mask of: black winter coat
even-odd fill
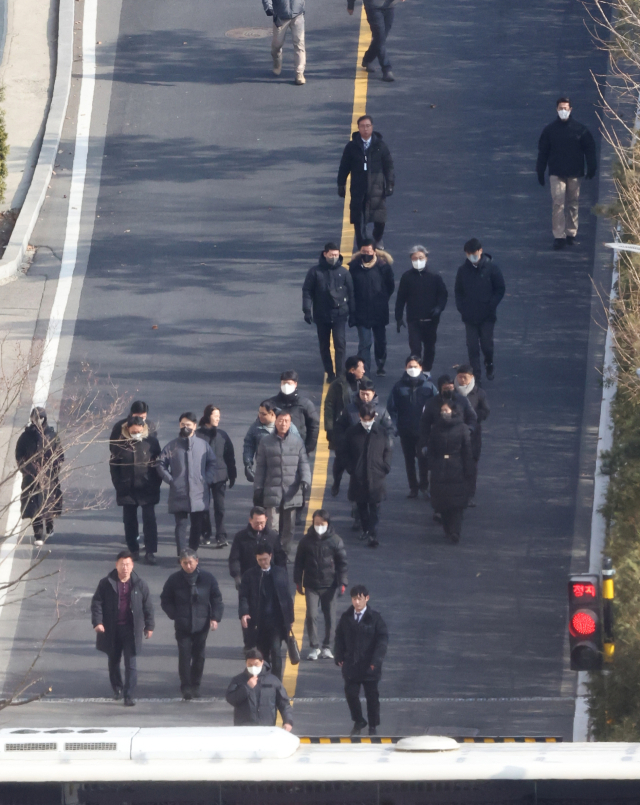
[[[345,187],[349,174],[351,178],[350,220],[352,224],[358,223],[365,204],[366,223],[385,223],[387,218],[385,198],[393,192],[395,181],[393,161],[389,150],[380,133],[373,131],[371,143],[366,155],[360,134],[356,131],[352,135],[352,140],[345,146],[339,168],[337,183],[339,188]]]
[[[278,710],[282,717],[283,723],[293,725],[293,713],[289,696],[281,681],[274,675],[270,673],[270,665],[265,662],[259,675],[257,685],[251,689],[247,683],[250,678],[248,671],[244,671],[233,678],[226,692],[226,701],[234,707],[234,726],[275,726]]]
[[[437,389],[423,372],[416,378],[412,378],[405,372],[401,379],[393,387],[388,400],[387,409],[400,436],[418,439],[420,431],[420,421],[422,413],[427,402],[437,395]]]
[[[468,482],[474,475],[474,466],[469,432],[458,409],[454,409],[451,420],[445,421],[440,416],[432,428],[429,439],[427,460],[430,473],[430,491],[432,506],[436,512],[444,512],[454,509],[464,509],[468,503]]]
[[[234,579],[240,579],[245,572],[256,565],[255,547],[259,541],[265,541],[272,547],[273,555],[273,563],[286,569],[287,561],[287,555],[282,547],[279,533],[267,527],[262,532],[256,532],[248,525],[235,534],[228,558],[230,574]]]
[[[149,435],[147,428],[142,432],[143,438],[140,442],[131,438],[126,423],[122,426],[121,437],[112,443],[110,458],[110,469],[111,479],[116,492],[116,501],[118,506],[131,505],[159,504],[161,480],[156,469],[156,464],[161,451],[157,437]]]
[[[333,446],[337,453],[341,451],[343,447],[347,431],[353,426],[359,424],[360,420],[360,406],[361,402],[358,398],[347,404],[344,408],[334,427],[333,434]],[[375,420],[384,431],[391,445],[396,434],[394,424],[390,415],[386,408],[381,406],[377,393],[370,404],[374,406],[376,410]]]
[[[260,632],[263,625],[263,615],[261,603],[261,590],[263,582],[264,572],[257,564],[243,574],[239,591],[239,618],[250,614],[249,628]],[[287,570],[272,563],[270,572],[272,575],[285,633],[288,633],[290,626],[295,620],[293,600],[289,588]]]
[[[544,128],[539,140],[536,170],[539,176],[543,175],[548,165],[550,175],[565,178],[577,178],[585,176],[585,159],[587,176],[591,179],[597,171],[596,145],[592,135],[585,125],[570,117],[567,121],[563,121],[558,118]]]
[[[336,423],[345,407],[354,400],[359,391],[362,380],[369,379],[364,376],[361,381],[356,380],[354,374],[350,372],[345,375],[339,376],[331,383],[325,399],[324,412],[324,426],[327,434],[327,438],[330,443],[330,449],[335,449],[332,440],[332,433]]]
[[[368,606],[360,621],[356,623],[354,609],[351,605],[342,615],[336,628],[334,654],[336,666],[342,663],[342,672],[344,679],[351,681],[372,681],[381,679],[382,664],[387,652],[388,642],[388,629],[381,615]]]
[[[377,326],[383,326],[389,324],[389,301],[395,289],[395,281],[393,271],[390,264],[392,260],[388,253],[378,251],[375,264],[370,268],[364,267],[361,254],[355,255],[349,265],[350,273],[353,279],[355,306],[355,325],[370,328]]]
[[[468,399],[455,390],[451,400],[444,400],[440,393],[426,402],[420,421],[420,429],[419,444],[422,448],[428,445],[431,430],[435,422],[439,419],[442,406],[445,402],[452,403],[459,407],[462,413],[462,419],[470,431],[474,431],[477,426],[477,417],[476,413]]]
[[[113,452],[116,443],[121,440],[122,436],[121,435],[123,425],[126,425],[128,417],[118,420],[113,426],[110,437],[110,450]],[[147,425],[149,435],[157,438],[157,429],[155,423],[147,418],[144,423]]]
[[[301,585],[312,590],[317,590],[348,585],[347,566],[347,556],[343,541],[336,533],[331,525],[322,537],[318,535],[313,525],[299,542],[296,554],[294,568],[294,581],[296,585]]]
[[[373,427],[368,433],[360,423],[349,428],[345,436],[344,447],[344,460],[350,476],[348,499],[353,502],[363,502],[378,503],[386,498],[386,477],[391,469],[392,448],[388,436],[378,422],[374,421]]]
[[[215,479],[214,483],[221,483],[227,481],[234,483],[237,477],[237,473],[234,448],[231,440],[227,433],[219,427],[211,426],[200,426],[196,432],[196,436],[204,440],[209,443],[216,457],[216,466]]]
[[[166,581],[161,594],[161,608],[174,623],[176,632],[193,633],[209,629],[210,621],[214,620],[218,622],[223,618],[224,606],[217,581],[212,574],[197,567],[194,573],[198,573],[195,585],[190,585],[186,577],[188,575],[182,569],[172,574]]]
[[[93,627],[102,624],[106,631],[96,633],[96,649],[110,655],[114,648],[117,625],[119,600],[118,591],[118,577],[117,570],[113,569],[106,578],[101,579],[91,601],[91,619]],[[154,610],[148,586],[134,571],[131,575],[131,608],[135,641],[136,654],[140,653],[143,643],[143,637],[144,631],[153,631],[155,627]]]
[[[490,413],[490,409],[487,402],[485,391],[476,384],[473,389],[466,397],[476,414],[477,418],[477,424],[471,433],[471,444],[474,461],[478,461],[480,457],[482,444],[482,428],[481,423],[487,419]]]
[[[328,264],[323,253],[321,253],[319,263],[308,270],[302,289],[302,308],[305,315],[312,314],[316,323],[329,323],[339,318],[346,318],[353,315],[354,311],[353,281],[349,271],[342,265],[343,259],[341,255],[338,262],[334,267]]]
[[[458,269],[455,284],[455,294],[456,306],[461,315],[463,322],[471,324],[480,324],[486,321],[496,321],[496,310],[505,293],[505,283],[501,272],[497,265],[493,263],[490,255],[483,254],[476,266],[467,259]]]
[[[290,413],[292,421],[296,426],[308,454],[312,453],[316,448],[320,425],[319,416],[313,403],[308,398],[300,396],[296,390],[292,394],[286,395],[281,392],[269,399],[270,403],[279,408]]]
[[[426,268],[422,270],[412,268],[401,275],[395,306],[395,321],[402,321],[406,305],[406,316],[408,322],[417,322],[423,320],[433,320],[438,321],[447,304],[448,292],[441,276],[430,272]]]
[[[16,442],[15,457],[18,468],[22,475],[21,494],[21,515],[23,519],[42,518],[52,518],[61,515],[63,501],[59,478],[60,466],[64,460],[64,456],[59,439],[54,429],[46,424],[43,428],[31,423],[25,429]]]

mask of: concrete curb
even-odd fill
[[[58,40],[56,74],[52,98],[39,157],[28,192],[3,258],[0,262],[0,286],[16,279],[45,198],[55,162],[65,120],[65,116],[70,93],[73,61],[74,0],[59,0]]]

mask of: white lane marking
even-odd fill
[[[486,697],[466,698],[444,697],[410,698],[379,698],[382,703],[434,703],[445,702],[472,703],[485,702],[490,703],[507,702],[511,703],[524,702],[575,702],[574,696],[567,697],[508,697],[496,698]],[[113,702],[114,698],[65,698],[45,697],[40,703],[56,704],[99,703]],[[342,703],[347,701],[345,697],[295,697],[295,703]],[[164,703],[183,702],[183,698],[135,698],[138,703]],[[202,697],[195,703],[216,703],[227,702],[224,697]]]
[[[46,406],[59,348],[61,330],[69,297],[77,256],[87,163],[96,74],[95,51],[97,24],[97,0],[86,0],[83,23],[83,68],[73,166],[65,240],[59,279],[48,326],[42,358],[36,382],[32,406]],[[19,473],[14,482],[5,533],[5,539],[0,549],[0,585],[5,585],[10,581],[15,551],[20,533],[19,527],[21,510],[20,503],[21,478]],[[9,590],[5,590],[0,596],[0,614]]]

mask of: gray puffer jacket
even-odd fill
[[[284,499],[284,508],[297,508],[303,505],[302,484],[311,484],[311,473],[305,445],[300,437],[294,435],[289,431],[283,440],[276,433],[265,437],[259,443],[256,458],[256,467],[254,485],[254,505],[261,505],[267,507],[277,507]]]
[[[288,20],[300,14],[305,14],[305,0],[262,0],[263,6],[266,13],[272,12],[274,19],[281,20]]]
[[[157,470],[160,476],[170,487],[168,506],[169,513],[206,511],[209,506],[209,486],[216,481],[216,457],[207,441],[194,436],[189,438],[180,437],[167,444],[158,459]]]

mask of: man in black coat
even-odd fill
[[[552,227],[554,240],[553,249],[560,249],[574,244],[578,229],[579,196],[581,180],[585,175],[585,161],[586,163],[586,179],[593,179],[597,171],[596,148],[595,140],[586,126],[571,117],[572,109],[570,99],[562,96],[556,103],[557,118],[543,129],[539,140],[536,170],[540,185],[545,186],[545,172],[548,165],[552,202]]]
[[[235,484],[237,473],[234,448],[230,437],[219,425],[221,417],[221,411],[217,406],[210,404],[205,407],[203,416],[200,420],[196,435],[208,442],[216,458],[215,479],[210,488],[214,512],[215,532],[215,547],[221,549],[228,545],[226,529],[224,521],[227,484],[230,490]],[[204,514],[202,541],[203,545],[210,545],[212,534],[210,508]]]
[[[477,416],[469,401],[462,394],[455,390],[454,380],[448,375],[441,375],[437,381],[438,393],[426,402],[420,420],[420,426],[419,445],[423,455],[427,456],[427,448],[431,429],[439,416],[443,402],[453,403],[458,406],[462,414],[462,418],[470,433],[474,431],[477,425]]]
[[[359,252],[354,255],[349,265],[350,273],[353,279],[355,306],[355,315],[353,320],[357,329],[359,342],[358,353],[365,363],[365,372],[369,373],[371,365],[371,347],[373,342],[378,376],[385,375],[384,367],[387,355],[386,326],[389,322],[389,301],[395,289],[395,281],[392,266],[393,260],[389,254],[379,249],[375,251],[373,241],[365,238]]]
[[[282,547],[279,533],[267,527],[267,514],[265,509],[259,506],[255,506],[250,509],[248,525],[235,534],[228,559],[230,574],[235,583],[236,589],[240,587],[241,579],[244,573],[255,566],[256,562],[255,555],[255,549],[258,542],[265,541],[271,545],[273,553],[273,563],[286,569],[287,561],[287,555]]]
[[[356,244],[359,249],[367,237],[367,223],[374,223],[373,238],[379,248],[384,248],[382,240],[387,216],[385,199],[393,194],[395,179],[393,161],[388,147],[379,132],[374,132],[372,118],[367,114],[357,120],[358,130],[352,134],[352,140],[346,145],[342,156],[337,179],[339,197],[345,198],[347,178],[351,176],[350,222],[354,225]]]
[[[386,476],[390,472],[392,448],[388,435],[375,419],[376,411],[369,403],[360,408],[360,422],[350,427],[346,433],[344,443],[344,456],[347,469],[350,475],[348,498],[357,505],[363,531],[360,538],[367,541],[369,547],[376,548],[379,544],[377,533],[380,502],[386,498]]]
[[[280,375],[281,391],[267,401],[277,408],[290,413],[292,422],[296,427],[300,436],[304,443],[307,454],[311,454],[316,448],[320,425],[319,416],[312,401],[298,393],[298,373],[292,370],[287,370]]]
[[[382,80],[386,82],[393,82],[395,79],[391,69],[391,64],[386,51],[386,40],[393,24],[394,14],[394,6],[398,0],[363,0],[364,8],[371,31],[372,38],[369,47],[362,58],[362,67],[368,72],[374,72],[373,62],[377,56],[382,72]],[[349,15],[353,15],[356,0],[347,0],[347,8]]]
[[[482,423],[488,418],[490,411],[485,391],[476,383],[470,365],[463,364],[458,367],[454,383],[455,391],[467,399],[477,416],[477,425],[471,432],[471,447],[474,464],[474,472],[469,481],[469,507],[475,507],[475,500],[478,466],[482,444]]]
[[[282,641],[286,640],[294,620],[294,608],[289,586],[286,568],[280,567],[272,563],[272,546],[265,541],[258,543],[255,549],[256,565],[243,574],[239,591],[239,615],[242,628],[249,631],[248,645],[259,649],[270,664],[276,676],[282,680],[282,664],[281,649]]]
[[[157,436],[155,423],[152,422],[148,417],[149,408],[147,403],[143,401],[137,400],[131,404],[129,416],[133,415],[139,417],[144,420],[148,428],[150,436]],[[128,416],[117,421],[113,426],[110,437],[110,450],[113,451],[116,444],[122,438],[121,435],[122,426],[126,424]]]
[[[494,330],[497,308],[505,293],[505,283],[501,272],[489,254],[484,254],[481,243],[474,238],[465,243],[464,250],[466,257],[465,263],[458,268],[455,284],[455,295],[456,305],[465,326],[468,357],[478,384],[481,379],[480,353],[482,350],[488,380],[494,380]]]
[[[317,265],[309,269],[304,282],[302,292],[302,303],[304,319],[308,324],[316,324],[321,358],[327,377],[327,382],[332,382],[338,374],[343,374],[343,367],[346,348],[346,325],[348,320],[353,317],[354,310],[353,284],[350,272],[342,265],[343,259],[338,246],[333,243],[326,243]],[[331,355],[331,335],[335,352],[335,371]]]
[[[122,426],[118,439],[111,443],[110,462],[111,479],[116,492],[116,504],[122,507],[125,538],[128,548],[132,552],[135,562],[139,557],[139,528],[137,512],[138,506],[141,508],[145,551],[145,564],[157,565],[155,557],[158,541],[155,505],[159,503],[161,480],[156,470],[156,464],[161,451],[157,438],[149,433],[148,425],[142,417],[131,414]]]
[[[398,334],[403,326],[407,326],[410,354],[417,356],[422,355],[422,368],[429,376],[435,359],[435,348],[440,317],[446,306],[448,298],[448,292],[441,276],[430,272],[427,267],[428,251],[424,246],[416,245],[411,248],[410,258],[413,267],[403,274],[399,284],[395,307],[395,316]],[[407,325],[404,321],[405,306],[406,310]]]
[[[352,605],[343,613],[337,626],[334,651],[336,665],[341,666],[347,701],[354,724],[350,735],[359,735],[368,722],[370,735],[376,735],[380,719],[380,710],[378,685],[382,672],[382,663],[387,651],[388,643],[388,632],[386,624],[379,613],[371,609],[368,604],[370,597],[368,589],[363,585],[356,585],[351,590]],[[359,693],[362,685],[367,703],[367,721],[363,717]]]
[[[246,652],[246,666],[244,671],[233,678],[227,690],[226,697],[227,702],[234,707],[234,726],[275,726],[278,712],[280,712],[283,722],[283,728],[287,731],[291,731],[293,726],[293,713],[289,697],[281,681],[270,672],[270,667],[264,660],[262,653],[256,649],[251,649]]]
[[[153,607],[148,586],[133,570],[134,564],[131,551],[122,551],[117,556],[115,569],[100,581],[91,601],[91,613],[92,625],[96,634],[96,648],[108,655],[109,676],[116,700],[123,698],[125,706],[135,706],[134,694],[137,681],[136,658],[142,647],[143,636],[148,639],[152,636],[155,626]],[[123,654],[125,671],[124,685],[122,679],[120,665]]]
[[[199,698],[204,667],[206,642],[210,629],[216,630],[224,612],[224,606],[217,581],[212,574],[198,568],[198,556],[191,548],[181,551],[180,558],[181,569],[168,578],[161,593],[161,605],[163,610],[174,623],[179,655],[179,674],[183,699],[188,700]]]

